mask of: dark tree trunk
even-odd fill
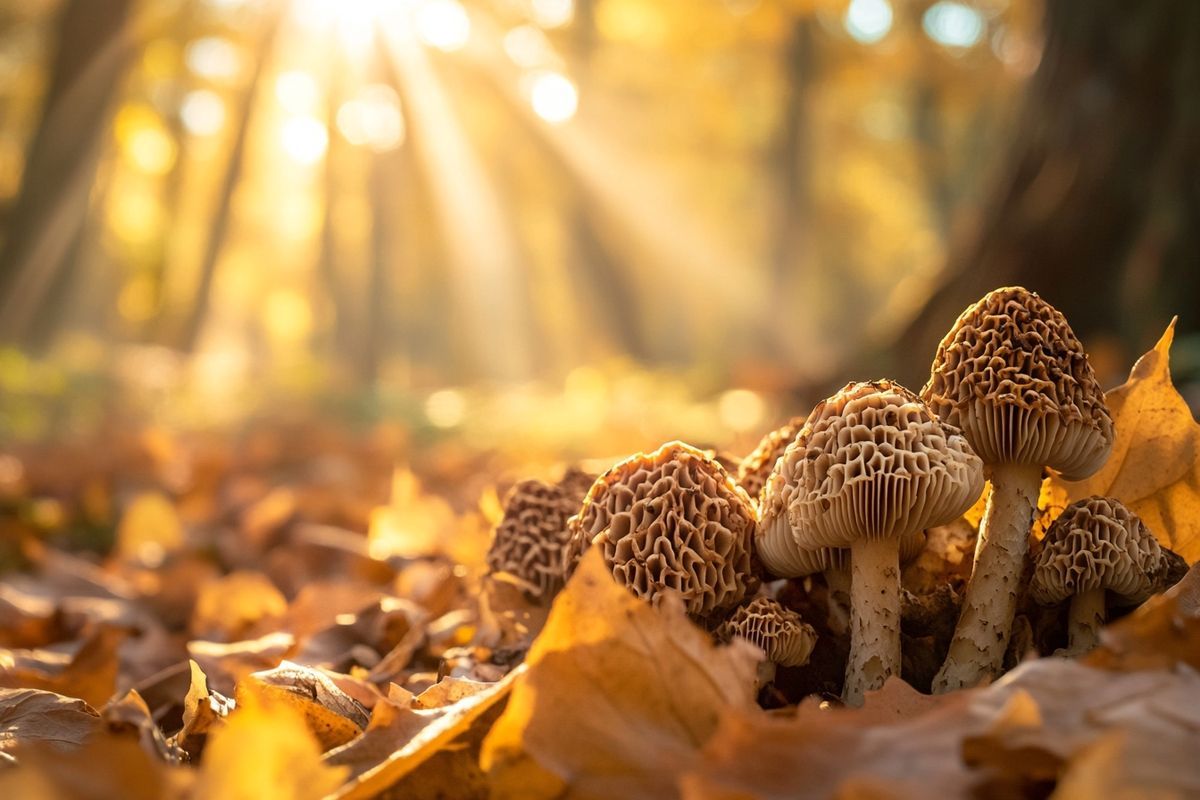
[[[1046,41],[1042,61],[1029,86],[1016,137],[977,230],[952,249],[944,282],[900,335],[884,369],[918,385],[936,344],[963,308],[993,288],[1017,283],[1038,292],[1066,314],[1081,338],[1116,334],[1133,352],[1159,333],[1168,316],[1179,312],[1183,328],[1200,325],[1200,231],[1200,93],[1200,4],[1185,0],[1151,0],[1133,4],[1112,0],[1049,0],[1046,10]]]
[[[0,340],[25,341],[38,318],[48,312],[48,303],[63,292],[66,266],[77,256],[92,184],[112,100],[131,51],[130,18],[131,0],[67,0],[60,17],[57,54],[51,66],[43,114],[28,151],[19,197],[8,218],[3,250],[0,254]]]

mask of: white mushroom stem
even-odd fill
[[[1087,590],[1076,595],[1071,599],[1068,626],[1068,655],[1081,655],[1093,649],[1099,643],[1099,629],[1104,625],[1106,618],[1105,590],[1101,588]]]
[[[1001,669],[1017,604],[1020,580],[1024,569],[1029,537],[1040,492],[1042,471],[1040,466],[1018,465],[992,465],[990,475],[992,488],[980,527],[972,574],[968,584],[961,613],[945,662],[934,679],[932,689],[938,694],[975,685],[985,678],[995,676]]]
[[[880,688],[889,675],[898,674],[900,667],[900,630],[899,599],[900,595],[899,540],[891,537],[858,539],[851,545],[851,641],[843,694],[844,703],[851,706],[861,706],[866,691]]]
[[[844,634],[848,629],[850,617],[851,572],[849,567],[832,565],[823,572],[828,591],[827,602],[827,623],[831,631],[839,635]]]

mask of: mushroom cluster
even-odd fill
[[[720,464],[707,453],[680,442],[670,442],[651,454],[639,454],[614,466],[593,484],[579,513],[569,521],[570,539],[565,552],[565,572],[569,575],[588,546],[598,547],[616,579],[637,595],[657,604],[667,590],[679,593],[689,614],[699,619],[740,604],[756,584],[751,568],[751,543],[756,517],[751,501]]]
[[[1095,497],[1073,504],[1051,525],[1032,563],[1027,554],[1045,470],[1079,481],[1101,469],[1114,443],[1113,421],[1083,347],[1060,312],[1026,288],[1008,287],[991,292],[963,312],[937,349],[927,384],[917,394],[889,380],[854,383],[765,435],[735,471],[715,454],[676,441],[626,459],[597,479],[575,473],[556,486],[526,481],[515,489],[488,560],[493,569],[507,571],[548,597],[569,577],[585,549],[597,546],[616,580],[652,604],[675,592],[692,618],[725,640],[739,635],[760,647],[767,657],[759,684],[773,680],[775,665],[803,665],[817,647],[817,632],[795,610],[823,625],[813,671],[844,673],[842,699],[852,706],[901,669],[901,569],[926,546],[926,530],[958,520],[990,484],[968,581],[946,574],[934,578],[941,602],[936,625],[911,613],[921,602],[908,593],[905,636],[939,647],[933,658],[905,660],[905,671],[920,670],[918,683],[938,693],[972,685],[1001,671],[1018,607],[1028,601],[1051,607],[1070,600],[1067,655],[1093,647],[1110,605],[1139,603],[1163,587],[1173,561],[1137,516],[1114,498]],[[823,597],[808,581],[766,585],[758,598],[759,580],[806,578],[819,572],[829,590]],[[1057,621],[1043,625],[1043,646],[1062,633]],[[1022,616],[1023,641],[1035,642],[1028,616]]]

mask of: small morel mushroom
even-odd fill
[[[1070,598],[1067,655],[1080,655],[1092,649],[1098,642],[1098,632],[1106,620],[1106,589],[1118,603],[1127,605],[1141,603],[1162,587],[1168,566],[1162,548],[1140,518],[1114,498],[1092,497],[1072,504],[1051,525],[1044,539],[1029,589],[1031,598],[1042,605],[1054,605]]]
[[[749,498],[720,464],[704,452],[680,442],[669,442],[650,455],[639,454],[613,467],[593,484],[579,513],[569,521],[570,537],[563,563],[564,574],[571,574],[586,547],[599,547],[615,578],[638,596],[656,604],[668,589],[679,593],[689,614],[698,619],[740,604],[757,584],[751,572],[751,542],[756,516]]]
[[[816,643],[817,635],[812,626],[805,623],[799,614],[786,608],[776,601],[765,597],[759,597],[740,607],[717,629],[717,638],[726,641],[736,635],[746,639],[764,652],[767,659],[759,664],[758,681],[760,688],[774,680],[776,666],[801,666],[807,663]]]
[[[970,686],[999,672],[1007,646],[1044,467],[1058,471],[1067,480],[1078,480],[1093,474],[1106,460],[1113,441],[1113,426],[1103,395],[1083,348],[1062,314],[1035,294],[1017,286],[994,290],[964,312],[939,346],[922,397],[943,420],[960,428],[986,466],[992,490],[981,522],[972,572],[959,620],[946,660],[933,683],[935,693]]]
[[[860,705],[866,690],[877,688],[900,668],[900,596],[899,551],[902,539],[926,528],[947,523],[968,509],[983,489],[982,463],[958,430],[941,422],[912,392],[891,381],[851,384],[817,406],[778,462],[763,491],[775,509],[786,509],[786,517],[768,508],[756,534],[756,546],[766,569],[785,577],[803,568],[807,552],[820,548],[849,548],[851,571],[851,644],[843,695],[847,704]]]
[[[737,469],[737,482],[745,490],[752,500],[758,502],[761,491],[779,458],[803,425],[805,417],[794,417],[784,425],[767,433],[760,441],[754,450],[741,461]]]
[[[562,565],[563,551],[569,537],[567,522],[577,512],[592,481],[592,477],[572,468],[557,485],[535,480],[524,480],[515,485],[506,498],[504,516],[494,532],[485,560],[491,573],[507,573],[520,581],[527,595],[536,601],[544,603],[552,599],[563,585]]]

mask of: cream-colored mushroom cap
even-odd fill
[[[564,572],[571,573],[586,547],[599,546],[616,579],[640,597],[656,603],[667,589],[679,592],[689,613],[700,618],[716,610],[730,608],[741,602],[756,582],[751,573],[751,542],[756,516],[748,496],[717,461],[704,452],[680,442],[670,442],[651,454],[639,454],[613,467],[593,484],[578,515],[570,519],[571,538],[565,553]]]
[[[1159,589],[1167,567],[1161,546],[1139,517],[1115,498],[1091,497],[1072,504],[1054,521],[1044,538],[1029,590],[1031,598],[1043,605],[1052,605],[1089,590],[1106,589],[1126,603],[1140,603]]]
[[[760,441],[754,450],[738,464],[737,479],[739,484],[753,500],[757,500],[776,462],[806,421],[804,417],[794,417],[782,426],[767,433]]]
[[[765,597],[759,597],[738,608],[718,630],[718,637],[727,640],[735,635],[744,638],[764,651],[769,661],[782,666],[800,666],[807,663],[817,640],[815,629],[804,621],[799,614],[786,608],[776,601]]]
[[[540,598],[549,598],[561,588],[563,581],[562,567],[563,551],[569,538],[568,519],[578,511],[591,480],[583,473],[573,470],[557,485],[535,480],[524,480],[515,485],[506,497],[503,516],[495,531],[485,559],[491,572],[511,574],[530,586],[530,594]]]
[[[1010,463],[1048,466],[1072,481],[1092,475],[1106,460],[1113,441],[1113,425],[1104,397],[1082,346],[1062,314],[1036,294],[1020,287],[1007,287],[993,291],[964,311],[937,349],[928,384],[922,390],[923,399],[941,419],[960,427],[978,455],[988,464]]]
[[[780,575],[779,568],[794,567],[799,557],[794,551],[825,547],[846,548],[857,538],[902,537],[955,519],[979,497],[983,486],[982,463],[956,428],[942,423],[912,392],[890,381],[851,384],[818,405],[776,466],[764,491],[763,520],[756,543],[767,568]],[[783,510],[787,515],[788,527],[780,523]],[[782,535],[790,528],[791,544]]]

